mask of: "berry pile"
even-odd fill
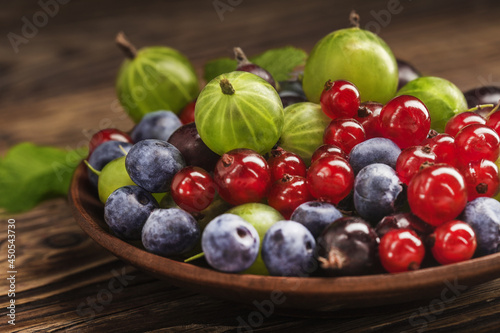
[[[403,272],[440,264],[446,265],[497,252],[500,245],[499,159],[500,151],[500,111],[491,105],[467,109],[464,96],[454,85],[442,79],[421,76],[408,63],[396,61],[384,45],[378,52],[388,52],[387,63],[377,63],[378,75],[392,76],[400,65],[400,91],[396,92],[397,80],[380,93],[376,92],[379,82],[357,82],[360,78],[347,72],[332,72],[320,91],[311,92],[317,84],[310,74],[321,54],[316,49],[306,65],[303,80],[276,82],[269,72],[248,60],[241,49],[235,48],[237,66],[234,72],[220,75],[208,83],[195,100],[176,111],[149,110],[128,135],[112,128],[95,134],[90,143],[89,175],[104,205],[105,221],[116,236],[127,241],[141,240],[146,250],[159,255],[189,261],[204,260],[218,271],[283,276],[332,276]],[[356,27],[344,31],[348,36],[368,33]],[[369,35],[377,43],[384,43],[378,37]],[[334,47],[348,49],[350,44]]]

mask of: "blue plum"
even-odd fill
[[[315,270],[316,266],[316,262],[314,258],[314,253],[316,245],[314,237],[304,225],[294,221],[279,221],[270,227],[263,240],[262,249],[262,257],[267,268],[270,274],[276,276],[307,276]]]
[[[298,222],[305,226],[316,239],[325,228],[325,227],[337,219],[343,217],[342,213],[331,203],[316,201],[311,201],[302,204],[295,209],[290,218],[290,220]]]
[[[500,244],[500,202],[495,199],[486,197],[479,197],[467,203],[467,204],[459,219],[467,223],[472,227],[476,234],[477,246],[475,254],[476,257],[482,256],[498,252]]]
[[[185,211],[177,208],[162,209],[160,208],[152,212],[144,225],[142,232],[142,243],[147,251],[163,256],[175,256],[184,254],[193,249],[199,240],[201,232],[199,226],[194,217]]]
[[[122,187],[112,192],[105,203],[104,212],[104,218],[111,231],[118,237],[125,240],[137,240],[141,239],[141,234],[143,226],[153,210],[159,207],[158,203],[150,193],[140,187],[131,185]]]
[[[110,140],[101,144],[93,151],[88,160],[88,162],[95,170],[101,171],[105,165],[113,160],[125,155],[124,151],[127,152],[131,149],[132,145],[133,144],[117,141]],[[97,187],[98,181],[98,176],[88,168],[88,176],[92,184]],[[119,147],[121,146],[123,150]]]
[[[131,130],[131,136],[134,142],[138,142],[147,139],[155,139],[167,141],[173,132],[183,125],[182,123],[176,114],[171,111],[160,110],[146,114],[136,126]]]
[[[169,191],[172,179],[176,173],[185,167],[185,162],[179,150],[169,143],[165,141],[152,139],[147,139],[138,142],[132,147],[126,157],[125,164],[126,169],[130,177],[134,183],[153,193],[165,192]]]
[[[352,149],[349,155],[349,162],[355,174],[357,174],[361,169],[370,164],[379,163],[385,164],[395,169],[397,159],[402,150],[392,141],[389,138],[375,138],[369,139],[358,144]]]
[[[371,222],[376,223],[385,216],[394,213],[402,199],[400,195],[403,191],[403,187],[394,169],[385,164],[375,163],[365,167],[356,175],[354,186],[354,201],[355,209],[361,217]]]
[[[250,267],[256,259],[259,253],[260,240],[257,230],[249,223],[242,218],[234,214],[225,213],[210,221],[203,231],[201,243],[205,257],[210,266],[220,271],[227,272],[240,272]]]

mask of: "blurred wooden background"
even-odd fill
[[[76,148],[87,143],[89,134],[111,125],[127,131],[133,124],[115,105],[114,80],[123,56],[114,43],[115,34],[122,29],[137,46],[166,45],[178,49],[191,59],[201,77],[203,64],[213,58],[232,55],[232,46],[241,46],[249,56],[274,47],[293,45],[309,51],[320,38],[331,31],[348,26],[348,13],[355,8],[361,16],[361,26],[375,30],[391,47],[396,56],[411,62],[425,74],[447,78],[464,90],[483,85],[500,85],[500,2],[493,0],[463,1],[396,0],[356,1],[293,0],[265,1],[236,0],[154,1],[135,1],[61,0],[23,1],[4,1],[0,13],[0,155],[16,143],[26,141],[68,148]],[[136,271],[105,252],[81,231],[72,217],[65,199],[57,199],[43,204],[30,212],[13,216],[2,215],[2,220],[14,217],[17,222],[18,267],[17,322],[16,327],[6,327],[4,287],[2,293],[0,331],[19,331],[132,332],[173,330],[204,331],[221,331],[237,329],[239,316],[246,318],[254,309],[221,301],[174,287]],[[485,332],[500,327],[500,280],[474,288],[451,304],[442,313],[430,315],[417,325],[409,319],[419,308],[419,304],[364,311],[342,311],[320,320],[276,315],[266,319],[257,330],[282,331],[416,331],[420,329]],[[78,306],[96,295],[113,277],[113,270],[121,272],[122,268],[133,275],[135,279],[92,317],[76,313]],[[220,18],[213,3],[223,3],[232,7]],[[26,20],[32,23],[34,18],[38,24],[37,31],[22,30]],[[10,39],[14,34],[22,38],[16,53]],[[43,17],[41,3],[55,15]],[[0,273],[3,279],[5,259],[2,253]],[[1,236],[1,252],[6,253],[6,242]],[[6,224],[2,223],[2,235],[6,234]]]

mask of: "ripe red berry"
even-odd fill
[[[400,154],[396,162],[396,171],[400,179],[404,184],[408,185],[413,176],[417,174],[421,167],[424,162],[432,163],[436,161],[436,156],[431,150],[430,146],[415,146],[404,149]]]
[[[311,165],[307,173],[307,183],[311,194],[315,198],[321,201],[330,202],[334,204],[337,204],[349,194],[353,188],[354,182],[354,174],[352,168],[346,160],[340,157],[334,156],[336,157],[325,157],[318,160]]]
[[[468,195],[468,200],[470,201],[478,197],[493,197],[499,192],[499,171],[497,166],[494,162],[487,160],[482,160],[469,163],[469,164],[460,168],[462,174],[466,183]]]
[[[500,135],[500,111],[495,111],[489,116],[485,124],[493,129]]]
[[[118,141],[122,142],[133,143],[132,138],[126,133],[120,130],[113,128],[108,128],[100,131],[94,134],[90,140],[89,145],[89,157],[96,148],[103,143],[109,141]]]
[[[500,151],[500,137],[495,131],[486,125],[476,124],[472,124],[463,128],[455,137],[455,144],[457,148],[459,163],[466,164],[475,161],[479,161],[485,159],[495,162],[498,159]]]
[[[171,194],[174,201],[179,207],[189,212],[200,212],[209,206],[212,202],[216,193],[216,186],[210,174],[202,168],[193,166],[188,166],[179,171],[172,179],[171,188]]]
[[[383,106],[381,103],[368,101],[361,103],[357,115],[353,118],[362,124],[365,131],[366,139],[377,137],[382,137],[379,121],[379,116]]]
[[[220,197],[224,200],[233,205],[238,205],[251,202],[259,202],[266,196],[271,183],[271,173],[268,165],[265,159],[255,151],[248,149],[236,149],[222,155],[216,165],[214,172],[214,178]]]
[[[406,95],[402,95],[394,98],[387,103],[382,109],[380,113],[379,120],[381,130],[384,137],[390,139],[394,142],[402,149],[412,146],[419,145],[426,138],[430,128],[430,115],[425,105],[416,97]]]
[[[347,154],[341,150],[338,146],[334,145],[322,144],[324,145],[322,145],[316,149],[311,158],[311,164],[315,162],[317,160],[324,157],[329,156],[336,156],[341,157],[347,160],[348,158]]]
[[[280,147],[271,151],[271,156],[268,160],[268,164],[270,168],[272,177],[272,182],[282,179],[285,174],[293,176],[300,176],[305,177],[307,168],[303,160],[297,154],[284,150]]]
[[[347,81],[341,80],[334,81],[328,80],[325,84],[324,89],[320,98],[320,102],[323,112],[329,117],[333,119],[340,117],[344,117],[353,118],[357,113],[360,105],[359,92],[353,84]]]
[[[431,250],[434,257],[439,263],[444,265],[458,262],[470,259],[473,256],[477,246],[476,236],[474,230],[467,223],[457,220],[452,220],[438,227],[430,237],[435,241],[431,249]]]
[[[279,211],[283,215],[285,219],[289,219],[294,210],[303,203],[310,201],[314,199],[310,193],[306,183],[306,178],[299,176],[284,175],[282,179],[273,183],[269,192],[267,200],[269,205]]]
[[[486,124],[486,119],[485,119],[476,113],[471,111],[467,111],[469,112],[464,112],[457,114],[448,120],[445,127],[445,133],[455,137],[460,130],[466,126],[472,124],[482,124],[482,125]]]
[[[418,269],[425,255],[425,248],[423,243],[414,231],[407,229],[397,229],[389,231],[381,239],[379,247],[379,254],[382,265],[389,273],[398,273]]]
[[[454,219],[462,212],[466,205],[467,201],[467,192],[463,176],[454,168],[445,164],[436,164],[424,168],[412,178],[408,187],[407,198],[412,212],[426,222],[434,226],[438,226],[447,221]]]
[[[323,143],[331,145],[335,145],[339,147],[347,154],[351,151],[354,146],[365,140],[365,134],[364,130],[362,126],[359,122],[352,118],[338,118],[333,120],[332,120],[325,130],[324,132]]]
[[[456,149],[455,140],[452,136],[448,134],[444,134],[440,133],[433,137],[426,139],[422,142],[422,145],[428,145],[436,156],[436,163],[445,163],[451,166],[456,167],[458,166],[457,159],[458,154]]]
[[[194,116],[194,115],[196,100],[187,104],[184,108],[179,115],[179,119],[181,120],[182,124],[186,124],[191,123],[195,121]]]

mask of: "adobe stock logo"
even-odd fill
[[[19,46],[27,43],[38,35],[39,29],[45,27],[49,21],[49,17],[53,18],[59,13],[60,5],[64,5],[70,2],[70,0],[39,0],[38,3],[41,9],[33,14],[31,20],[24,15],[21,19],[23,24],[21,28],[21,35],[11,32],[6,35],[16,55],[19,51]]]

